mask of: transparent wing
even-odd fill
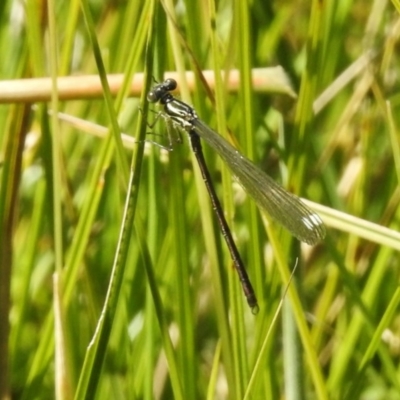
[[[247,193],[254,199],[259,207],[267,211],[269,215],[292,233],[298,239],[311,245],[316,243],[325,237],[325,228],[322,221],[318,215],[310,209],[296,196],[288,192],[284,189],[252,162],[238,151],[221,136],[210,128],[200,120],[197,119],[192,122],[194,131],[212,147],[222,158],[229,167]]]

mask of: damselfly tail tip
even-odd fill
[[[257,315],[259,311],[259,307],[257,303],[256,305],[251,306],[251,311],[253,315]]]

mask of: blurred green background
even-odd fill
[[[396,1],[322,1],[164,0],[71,1],[3,0],[0,5],[0,331],[0,395],[2,399],[206,399],[400,399],[399,236],[400,119],[399,68],[400,3]],[[326,240],[314,247],[302,245],[261,213],[241,189],[216,154],[205,145],[206,158],[228,220],[254,286],[261,310],[254,316],[248,308],[184,133],[166,129],[165,121],[156,114],[159,109],[144,100],[151,85],[163,79],[164,71],[175,71],[179,86],[178,96],[194,106],[199,116],[287,189],[313,201],[328,229]],[[38,87],[49,92],[46,101],[39,101],[32,86],[16,79],[46,78]],[[118,90],[111,94],[105,76],[120,73]],[[252,78],[256,68],[272,68],[266,72],[267,86]],[[68,77],[69,98],[56,85],[56,77]],[[238,84],[221,78],[235,69],[240,77]],[[216,74],[215,84],[206,85],[205,69]],[[94,82],[88,75],[98,75],[103,85]],[[194,72],[194,82],[188,78],[187,71]],[[289,275],[296,264],[296,269],[289,285]]]

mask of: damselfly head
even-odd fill
[[[147,100],[150,102],[155,103],[159,101],[163,104],[163,99],[168,95],[170,95],[169,92],[175,90],[177,86],[177,82],[173,79],[172,78],[168,78],[163,82],[153,87],[149,92],[147,96]]]

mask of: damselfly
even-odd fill
[[[251,161],[243,155],[221,136],[210,128],[198,118],[196,111],[190,106],[172,95],[171,91],[177,88],[177,82],[173,79],[168,79],[163,82],[154,86],[147,96],[148,101],[155,103],[159,102],[163,105],[165,115],[172,120],[174,124],[185,130],[188,134],[192,149],[196,157],[223,235],[228,247],[234,264],[237,271],[248,303],[254,313],[258,311],[258,305],[256,296],[224,215],[222,208],[213,186],[211,178],[204,159],[200,138],[210,145],[221,157],[229,167],[247,193],[252,197],[260,208],[266,210],[270,216],[291,232],[297,239],[312,245],[323,239],[326,233],[324,225],[320,217],[310,209],[296,196],[285,190]]]

